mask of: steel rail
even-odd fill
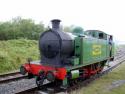
[[[23,76],[24,75],[21,75],[19,71],[15,71],[17,72],[14,72],[3,74],[0,75],[0,84],[5,83],[7,83],[13,81],[22,79],[27,77],[27,75]]]

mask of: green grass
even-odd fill
[[[31,57],[33,60],[37,60],[39,58],[38,43],[37,41],[33,40],[20,39],[18,40],[12,40],[4,41],[0,41],[0,73],[3,73],[19,69],[20,65],[26,62],[27,58]]]
[[[71,92],[74,94],[125,94],[125,83],[122,84],[122,85],[115,87],[111,89],[109,89],[112,85],[113,82],[121,80],[125,80],[125,64],[121,64],[121,65],[108,74],[96,80],[85,87],[82,88],[82,89],[75,91]]]

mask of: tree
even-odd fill
[[[10,21],[4,22],[0,22],[0,40],[6,40],[13,39],[24,38],[36,40],[40,38],[39,37],[40,33],[44,31],[45,29],[44,25],[42,23],[36,24],[35,23],[32,19],[22,19],[21,17],[18,17],[14,18]]]

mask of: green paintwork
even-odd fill
[[[63,81],[63,87],[67,87],[68,83],[67,79],[66,77]]]
[[[73,70],[71,71],[72,79],[74,79],[79,77],[79,70]]]
[[[79,36],[75,37],[74,44],[75,46],[74,48],[75,52],[74,50],[74,55],[76,58],[80,58],[75,61],[77,62],[74,62],[73,66],[67,69],[67,70],[71,71],[70,70],[81,67],[81,66],[85,66],[91,64],[99,62],[106,60],[108,60],[110,57],[110,47],[108,39],[107,39],[109,35],[106,34],[101,31],[96,30],[92,32],[91,31],[90,36],[88,35],[87,34],[87,33],[90,34],[87,32],[86,34],[87,36]],[[112,45],[112,58],[114,55],[114,42]],[[101,33],[103,33],[103,38],[102,38],[98,35]],[[79,59],[79,64],[78,62]]]
[[[88,38],[82,37],[78,37],[77,39],[76,37],[75,44],[75,55],[79,57],[80,57],[80,62],[79,60],[80,64],[87,65],[93,63],[95,63],[99,61],[103,60],[107,58],[107,52],[106,54],[107,50],[107,48],[106,44],[107,46],[107,42],[106,40],[98,39],[90,37]]]
[[[79,65],[79,58],[75,57],[71,60],[71,63],[74,65]]]
[[[80,57],[83,58],[83,61],[80,61],[85,65],[89,65],[87,64],[95,63],[99,61],[103,60],[107,58],[106,55],[107,57],[106,53],[107,47],[106,46],[106,42],[108,41],[103,40],[99,39],[101,40],[98,39],[90,38],[83,38],[83,52],[82,50],[83,56]]]
[[[75,54],[74,55],[78,57],[80,56],[81,46],[81,44],[80,37],[76,37],[75,40]]]

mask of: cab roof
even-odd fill
[[[101,39],[105,39],[106,40],[109,35],[102,31],[98,30],[86,30],[85,33],[86,35],[96,38]]]

